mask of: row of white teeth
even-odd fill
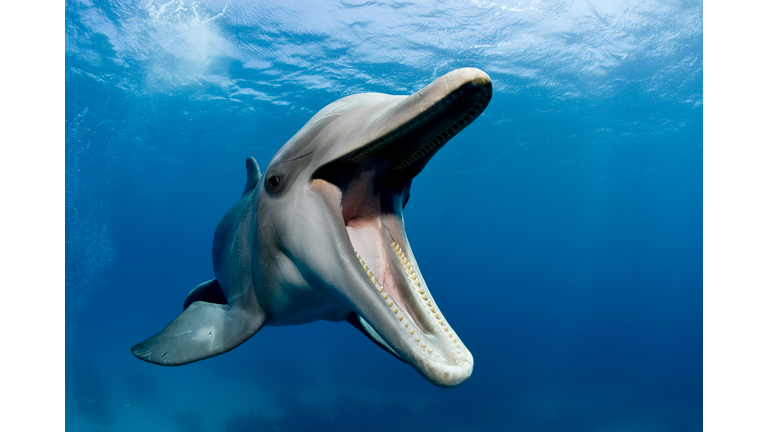
[[[414,121],[408,123],[405,129],[401,129],[396,135],[390,135],[357,151],[352,157],[353,162],[357,163],[366,158],[373,152],[397,139],[406,135],[418,127],[424,123],[422,122],[412,122]],[[459,93],[453,93],[438,103],[447,104],[459,97]],[[398,165],[395,169],[401,169],[416,160],[412,155],[413,160],[405,165],[402,163]]]
[[[461,355],[461,343],[448,324],[437,309],[434,303],[423,290],[419,281],[412,267],[404,253],[400,247],[396,242],[392,242],[391,244],[399,258],[403,269],[408,276],[412,286],[422,301],[422,305],[427,309],[430,314],[441,327],[453,344],[454,350],[457,354]]]
[[[395,242],[391,242],[393,247],[400,258],[401,264],[408,275],[413,288],[422,300],[422,304],[442,327],[453,344],[456,354],[461,354],[461,347],[460,342],[444,319],[436,309],[434,304],[424,291],[410,264],[399,246]],[[410,321],[402,312],[399,307],[388,294],[372,273],[356,250],[355,254],[366,273],[395,316],[407,330],[412,339],[422,350],[428,354],[433,355],[437,358],[441,357],[426,341],[422,339],[423,334],[419,331],[417,335],[415,327]],[[441,359],[444,364],[446,359]]]
[[[421,158],[428,153],[440,143],[446,142],[449,137],[449,132],[445,131],[440,135],[432,140],[426,145],[417,151],[404,161],[397,165],[393,170],[399,170],[405,168],[409,166],[413,163]]]
[[[404,161],[397,165],[394,170],[404,169],[421,158],[435,148],[438,144],[442,144],[458,133],[458,132],[463,126],[469,122],[468,118],[474,117],[478,110],[478,107],[485,99],[480,99],[465,116],[458,120],[448,129],[433,139],[427,144],[421,148]]]

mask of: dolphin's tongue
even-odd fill
[[[352,224],[346,227],[351,242],[354,248],[366,262],[369,268],[376,278],[385,288],[393,284],[388,262],[384,253],[383,243],[379,231],[376,227],[364,226],[368,224],[358,224],[358,220],[354,220]]]
[[[387,235],[382,219],[382,199],[381,195],[373,191],[374,178],[381,173],[381,166],[373,165],[356,173],[345,189],[342,200],[342,212],[348,235],[355,251],[361,256],[375,277],[399,305],[404,303],[392,273],[395,269],[390,266],[385,245],[393,241],[391,233]]]
[[[403,313],[413,322],[423,330],[422,324],[409,313],[410,304],[401,294],[401,290],[396,283],[393,269],[387,257],[387,253],[385,249],[385,240],[382,236],[380,217],[363,221],[356,219],[349,222],[346,227],[351,242],[355,250],[361,257],[377,280],[397,304],[401,305]]]

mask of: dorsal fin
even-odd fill
[[[247,178],[245,188],[242,196],[244,196],[254,189],[258,183],[261,177],[261,173],[258,165],[256,160],[252,157],[248,157],[246,160]]]

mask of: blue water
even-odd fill
[[[698,1],[498,1],[402,2],[348,1],[108,2],[66,1],[66,429],[73,431],[413,431],[689,431],[702,429],[702,3]],[[467,65],[485,70],[493,80],[494,94],[486,112],[439,151],[413,183],[405,218],[409,240],[437,302],[476,359],[469,381],[449,391],[434,386],[345,323],[318,322],[295,327],[266,327],[239,348],[218,357],[174,369],[136,360],[129,348],[160,330],[179,313],[187,291],[212,277],[211,244],[217,221],[241,195],[245,181],[245,158],[253,155],[264,169],[272,156],[317,110],[340,97],[361,92],[410,94],[445,73]]]

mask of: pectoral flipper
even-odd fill
[[[225,305],[228,304],[227,300],[216,278],[200,284],[191,291],[187,296],[184,302],[183,308],[186,310],[191,304],[197,301],[201,301],[205,302]]]
[[[188,306],[183,312],[159,333],[133,347],[131,352],[142,360],[160,365],[173,366],[182,365],[222,354],[240,345],[252,336],[264,325],[267,315],[261,310],[247,310],[241,307],[196,301]]]

